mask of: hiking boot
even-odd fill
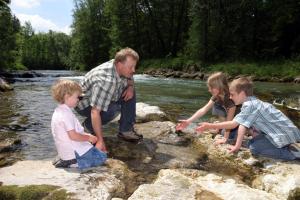
[[[293,143],[289,145],[288,148],[291,153],[297,158],[295,159],[300,159],[300,143]]]
[[[134,131],[127,131],[125,132],[119,132],[117,136],[122,139],[129,142],[138,142],[142,140],[143,139],[143,135],[138,134]]]
[[[85,120],[82,124],[83,127],[86,132],[91,134],[95,135],[92,127],[88,126],[87,125],[86,121]]]

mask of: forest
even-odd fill
[[[141,58],[140,67],[170,67],[179,70],[190,65],[209,70],[218,69],[233,71],[233,65],[237,66],[236,71],[240,72],[251,73],[250,67],[255,71],[259,68],[269,74],[270,65],[273,70],[286,68],[284,75],[296,76],[300,74],[300,0],[174,0],[73,0],[74,4],[72,30],[70,35],[52,31],[45,33],[35,32],[28,21],[23,27],[9,8],[10,0],[0,0],[0,70],[11,70],[26,69],[30,70],[43,69],[59,69],[88,70],[112,58],[117,50],[124,47],[130,47],[136,50]]]

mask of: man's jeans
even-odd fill
[[[111,121],[112,120],[121,112],[121,117],[119,123],[119,132],[121,132],[132,131],[135,123],[136,111],[136,96],[134,92],[134,96],[130,99],[128,101],[124,101],[122,97],[116,102],[112,102],[109,106],[107,111],[101,111],[100,115],[101,115],[102,124],[104,125]],[[83,123],[85,127],[89,130],[93,132],[92,124],[91,119],[91,108],[90,106],[85,109],[80,111],[81,110],[76,110],[79,114],[85,117],[87,117]]]
[[[249,141],[248,145],[250,150],[253,155],[259,155],[271,158],[278,159],[289,160],[293,160],[297,158],[288,150],[288,147],[278,148],[273,145],[266,137],[264,133],[261,133]]]

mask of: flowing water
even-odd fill
[[[14,87],[14,91],[0,94],[0,132],[16,132],[21,138],[23,144],[20,151],[23,159],[51,159],[56,156],[56,152],[50,129],[50,124],[52,113],[56,105],[51,96],[50,87],[58,77],[79,80],[82,78],[82,74],[70,71],[38,71],[48,76],[29,79],[20,79],[12,84]],[[157,78],[145,75],[135,75],[135,82],[138,102],[143,102],[161,107],[173,121],[186,118],[207,102],[210,97],[205,82],[198,80],[172,79],[164,78]],[[267,101],[271,102],[275,99],[298,102],[298,108],[300,104],[300,88],[299,84],[285,83],[255,83],[256,87],[255,90],[260,97]],[[297,126],[300,127],[299,116],[299,111],[291,111],[287,112],[285,111],[292,119]],[[110,128],[105,129],[106,134],[113,134]],[[211,117],[209,114],[204,117],[200,120],[207,120]]]

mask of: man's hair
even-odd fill
[[[229,92],[228,83],[227,78],[225,74],[221,72],[216,72],[212,74],[208,77],[207,84],[209,87],[219,89],[222,94],[230,93]]]
[[[76,92],[78,92],[80,94],[82,93],[82,89],[80,85],[76,82],[71,80],[66,80],[60,79],[53,85],[51,89],[52,95],[53,98],[59,103],[64,103],[64,98],[66,94],[71,95],[72,95]]]
[[[246,77],[240,77],[240,78],[233,80],[230,84],[230,89],[234,90],[238,93],[241,93],[239,92],[244,91],[247,97],[248,96],[252,96],[253,94],[253,83],[250,78]]]
[[[139,56],[137,52],[132,49],[128,47],[125,48],[120,50],[116,53],[114,60],[114,63],[123,62],[127,59],[128,56],[130,56],[135,60],[138,62],[139,58]]]

